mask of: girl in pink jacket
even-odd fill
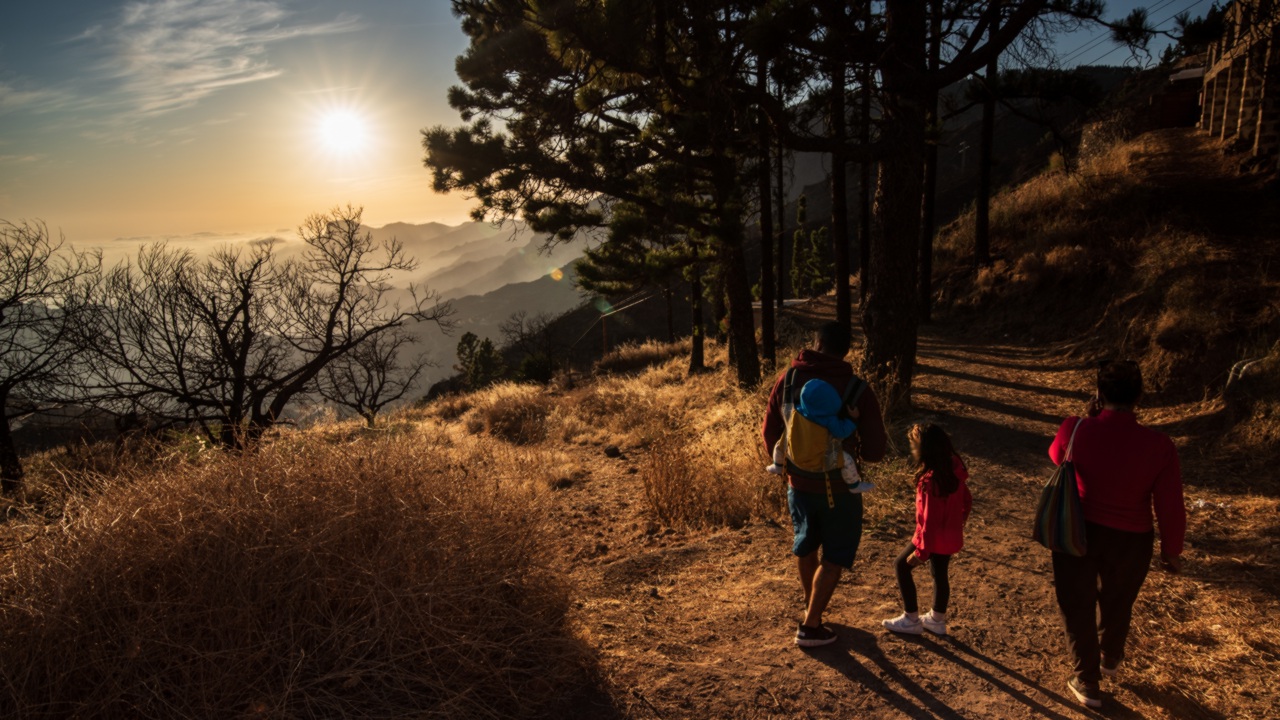
[[[932,424],[925,426],[915,425],[908,434],[913,458],[917,464],[916,481],[916,528],[911,542],[897,560],[895,567],[904,609],[903,615],[883,621],[884,627],[894,632],[919,635],[926,629],[938,635],[946,635],[946,612],[950,592],[948,569],[950,558],[963,547],[963,527],[971,511],[972,499],[966,483],[968,475],[964,462],[954,450],[950,438],[942,428]],[[918,613],[917,596],[912,570],[925,562],[929,563],[934,583],[934,599],[931,611],[922,616]]]

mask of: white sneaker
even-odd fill
[[[861,481],[854,485],[848,485],[848,492],[852,494],[859,494],[868,492],[874,489],[874,484],[867,481]]]
[[[923,624],[919,618],[912,619],[905,613],[895,618],[882,621],[882,626],[893,632],[903,634],[918,635],[922,634],[924,628]]]
[[[920,621],[924,629],[925,629],[936,635],[943,636],[947,635],[945,615],[938,617],[932,610],[920,617]]]

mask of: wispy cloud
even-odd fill
[[[0,154],[0,165],[12,165],[33,163],[43,159],[43,155],[35,153],[29,154]]]
[[[275,78],[283,71],[269,60],[268,46],[289,39],[346,32],[358,27],[357,19],[346,15],[331,21],[318,23],[297,21],[280,3],[273,0],[152,0],[125,4],[114,26],[92,29],[90,37],[109,38],[113,51],[108,61],[108,71],[121,82],[121,90],[132,100],[133,111],[146,117],[188,107],[224,88]]]
[[[31,112],[43,112],[64,107],[72,100],[72,96],[62,90],[46,89],[31,89],[21,88],[5,82],[0,82],[0,114],[20,110]]]

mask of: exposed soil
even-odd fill
[[[879,486],[867,499],[867,524],[855,569],[839,586],[826,619],[842,638],[832,647],[803,652],[791,642],[802,604],[785,516],[733,530],[688,534],[657,526],[647,509],[641,478],[647,459],[636,449],[623,448],[622,458],[608,458],[597,448],[574,449],[588,475],[560,494],[559,519],[578,599],[572,621],[597,654],[605,693],[593,703],[585,700],[579,716],[660,717],[1078,718],[1097,715],[1078,706],[1064,686],[1068,668],[1052,587],[1048,552],[1028,539],[1035,497],[1052,468],[1045,451],[1061,418],[1081,408],[1090,379],[1080,365],[1026,346],[973,344],[934,330],[923,335],[915,403],[920,413],[948,426],[971,469],[975,505],[964,550],[953,562],[950,637],[905,638],[888,634],[879,622],[900,612],[891,565],[912,531],[911,476],[901,456],[892,457],[872,475]],[[1104,683],[1106,718],[1280,718],[1275,679],[1280,669],[1276,561],[1280,532],[1276,499],[1213,492],[1212,464],[1186,446],[1189,419],[1214,413],[1214,406],[1186,405],[1143,410],[1142,419],[1176,437],[1185,456],[1190,526],[1185,574],[1174,577],[1153,569],[1137,606],[1127,661],[1117,681]],[[930,605],[931,583],[924,570],[916,573],[923,609]]]

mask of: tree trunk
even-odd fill
[[[756,342],[753,306],[743,245],[744,234],[740,206],[728,201],[732,185],[719,187],[717,202],[719,213],[716,240],[724,287],[721,297],[728,297],[728,333],[739,385],[746,389],[754,388],[760,381],[760,365]]]
[[[690,288],[690,300],[692,325],[691,330],[691,349],[689,370],[690,374],[701,372],[705,370],[705,337],[703,300],[702,269],[701,265],[696,265],[691,269]]]
[[[785,158],[785,153],[780,137],[776,147],[777,157],[775,165],[775,187],[777,227],[777,290],[776,303],[779,310],[783,308],[785,299],[788,294],[788,276],[786,268],[787,247],[785,228],[785,186],[783,165]]]
[[[663,290],[666,314],[667,334],[667,339],[669,343],[675,343],[676,339],[676,335],[674,309],[674,295],[670,280],[666,280]]]
[[[776,359],[775,340],[774,307],[773,226],[771,208],[771,140],[769,128],[763,113],[759,115],[759,132],[759,223],[761,246],[760,307],[761,316],[762,354],[765,365],[772,367]],[[761,92],[767,92],[766,64],[761,60],[757,69],[757,83]]]
[[[850,271],[846,164],[843,153],[834,152],[831,159],[832,164],[830,182],[832,206],[831,227],[831,239],[834,262],[834,275],[836,294],[836,321],[846,327],[851,327],[852,315],[852,301],[849,283]],[[831,135],[836,141],[842,143],[846,141],[845,67],[842,61],[831,72],[832,85],[830,107]]]
[[[909,408],[919,321],[918,282],[918,241],[921,229],[923,147],[925,139],[925,109],[928,97],[925,69],[926,20],[923,3],[914,0],[887,0],[885,5],[886,43],[881,66],[884,93],[882,138],[888,149],[881,163],[875,198],[870,284],[863,308],[863,321],[867,339],[863,370],[867,378],[875,383],[887,415],[900,415]]]
[[[726,303],[726,295],[724,274],[725,270],[722,266],[720,271],[713,276],[712,283],[711,309],[714,326],[713,338],[718,343],[726,343],[728,307]]]
[[[938,152],[941,130],[938,111],[939,95],[937,88],[933,88],[929,97],[927,122],[931,140],[925,147],[924,184],[923,197],[919,279],[921,316],[923,322],[931,322],[932,298],[932,275],[936,222],[936,195]],[[940,0],[932,0],[929,7],[930,17],[929,70],[935,72],[940,68],[941,38],[941,20],[942,10]]]
[[[13,441],[8,416],[0,419],[0,494],[11,496],[21,491],[24,474],[24,469]],[[7,399],[0,396],[0,408],[7,408]]]
[[[976,266],[985,267],[991,265],[990,242],[990,200],[992,188],[992,171],[994,147],[994,131],[996,106],[995,89],[998,73],[998,56],[993,56],[986,69],[983,102],[979,163],[979,175],[977,197],[975,203],[974,260]],[[993,22],[991,26],[992,37],[997,29],[997,23]]]
[[[869,280],[869,267],[871,263],[872,227],[872,163],[864,160],[860,165],[859,214],[859,278],[860,300],[865,301],[867,296]],[[864,63],[861,68],[860,90],[859,125],[860,142],[865,146],[870,144],[871,136],[871,99],[872,69],[870,63]],[[869,1],[864,8],[864,28],[870,26],[872,9]]]

